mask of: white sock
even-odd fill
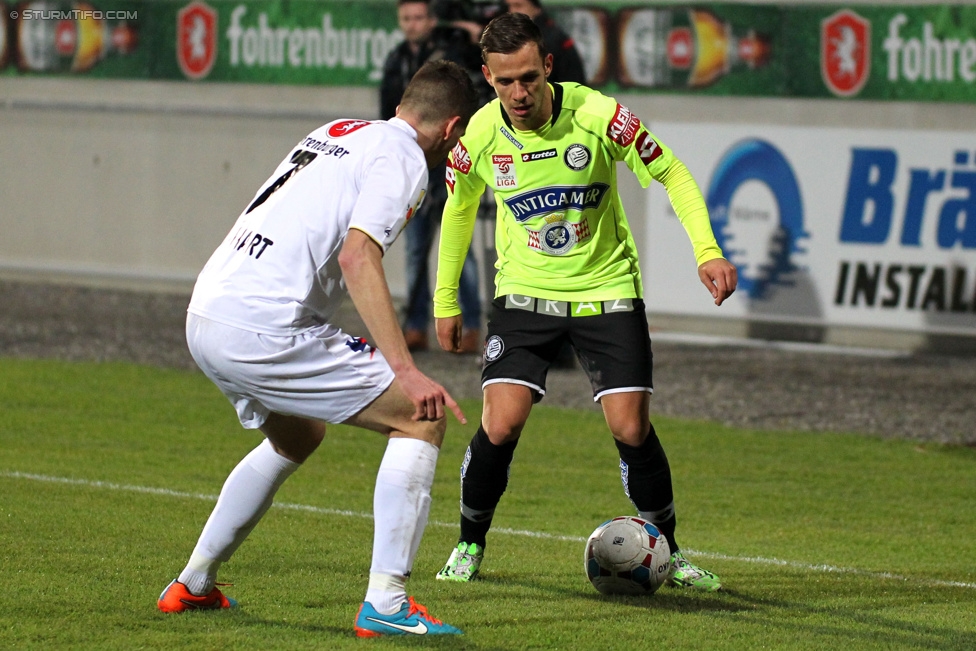
[[[439,451],[435,445],[420,440],[407,438],[390,438],[378,472],[374,494],[374,534],[370,582],[365,598],[380,612],[386,614],[394,612],[406,601],[405,582],[410,573],[427,521],[430,505],[430,492]]]
[[[369,602],[378,613],[388,615],[398,612],[406,599],[405,587],[406,577],[400,576],[392,576],[383,574],[371,573],[365,601]]]
[[[213,589],[220,564],[228,560],[253,529],[272,504],[275,493],[284,482],[300,465],[278,454],[266,439],[247,455],[232,471],[225,482],[215,507],[208,520],[193,551],[190,560],[178,579],[193,594],[204,595]]]

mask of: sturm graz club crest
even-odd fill
[[[587,167],[591,159],[591,152],[585,145],[578,144],[573,144],[566,148],[563,158],[566,165],[569,169],[576,171],[581,171]]]
[[[558,218],[563,215],[552,215],[546,219],[547,223],[538,231],[528,229],[529,237],[527,244],[531,248],[542,251],[551,255],[565,255],[579,242],[589,239],[590,233],[587,220],[576,223],[565,221]]]
[[[546,252],[553,255],[560,255],[566,252],[576,244],[577,240],[576,235],[567,222],[557,222],[545,225],[540,231],[539,242],[542,249]]]
[[[484,358],[486,362],[492,362],[498,359],[504,351],[504,344],[502,339],[498,335],[493,335],[486,341],[484,352]]]

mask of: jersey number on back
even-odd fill
[[[280,177],[260,194],[245,211],[246,215],[261,205],[275,192],[279,189],[293,176],[304,167],[313,161],[317,155],[316,153],[304,150],[296,150],[291,157],[290,162],[296,165]]]

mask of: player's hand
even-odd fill
[[[462,315],[459,314],[451,317],[435,318],[435,325],[438,342],[442,349],[448,352],[460,353],[463,321]]]
[[[450,409],[461,424],[467,424],[467,419],[456,402],[442,386],[422,373],[419,369],[414,368],[398,377],[400,387],[416,408],[411,420],[418,421],[433,421],[443,419],[446,414],[445,406]]]
[[[720,306],[735,290],[737,285],[737,271],[734,265],[723,258],[716,258],[701,264],[698,269],[700,280],[710,292],[716,305]]]

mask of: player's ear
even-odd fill
[[[553,55],[550,53],[545,56],[544,62],[544,66],[545,76],[547,80],[550,75],[553,67]]]
[[[482,64],[482,70],[483,74],[488,84],[494,89],[491,73],[487,65]]]
[[[450,140],[455,137],[456,130],[460,128],[461,120],[460,116],[454,116],[446,121],[444,124],[444,130],[441,135],[444,140]]]

